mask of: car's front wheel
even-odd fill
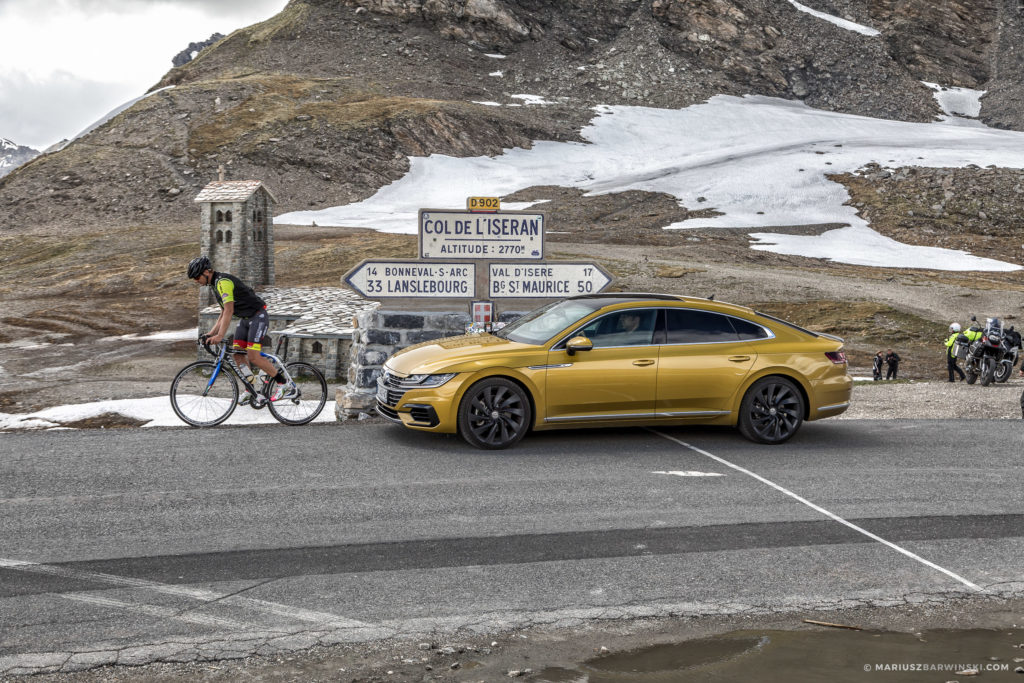
[[[464,395],[459,407],[458,418],[459,434],[470,444],[481,449],[502,449],[510,447],[522,439],[529,429],[532,415],[530,403],[525,391],[516,383],[503,378],[494,377],[482,380],[471,386]]]
[[[769,444],[779,444],[786,441],[794,435],[802,424],[805,408],[802,394],[792,381],[781,377],[773,377],[761,378],[751,386],[741,403],[738,427],[743,436],[755,442]]]

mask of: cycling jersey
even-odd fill
[[[249,318],[267,307],[265,302],[255,294],[254,290],[245,284],[238,278],[230,274],[214,272],[212,282],[218,304],[223,309],[226,303],[234,302],[234,315],[241,318]]]

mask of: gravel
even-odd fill
[[[1006,384],[993,384],[985,388],[979,384],[969,385],[965,382],[931,381],[855,381],[850,408],[838,419],[1021,419],[1021,400],[1024,378],[1014,376]]]

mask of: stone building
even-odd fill
[[[222,178],[204,187],[193,201],[200,205],[201,217],[200,244],[202,253],[210,258],[216,270],[232,273],[254,288],[274,284],[274,248],[272,211],[276,200],[267,187],[259,180],[226,181]],[[209,288],[202,288],[200,306],[214,303]]]

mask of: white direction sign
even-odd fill
[[[612,277],[598,265],[593,263],[557,262],[543,263],[508,263],[490,264],[488,298],[558,298],[600,292],[611,283]]]
[[[420,257],[432,259],[450,258],[462,258],[496,260],[501,259],[543,259],[545,214],[520,211],[505,211],[482,213],[464,211],[420,209],[419,216]]]
[[[354,289],[367,298],[475,298],[475,264],[413,261],[365,261],[345,276],[345,281]]]

